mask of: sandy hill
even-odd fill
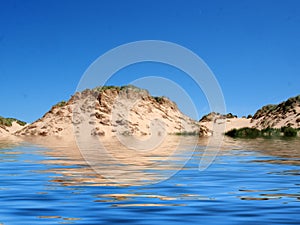
[[[129,135],[146,136],[155,133],[159,135],[163,134],[186,133],[199,133],[200,136],[210,135],[212,130],[216,124],[226,124],[225,132],[234,128],[253,127],[260,129],[269,127],[278,128],[285,126],[290,126],[296,128],[300,128],[300,95],[289,99],[277,105],[267,105],[258,110],[253,117],[244,118],[239,118],[231,113],[224,115],[213,113],[206,115],[198,122],[182,114],[175,103],[165,97],[154,97],[150,95],[148,91],[132,86],[115,87],[113,86],[107,86],[75,93],[67,102],[61,102],[52,107],[44,116],[33,123],[25,126],[21,126],[23,122],[13,119],[0,117],[0,137],[10,136],[12,133],[22,136],[59,136],[64,137],[73,136],[74,133],[78,134],[83,131],[86,135],[111,137],[118,134],[125,135]]]
[[[247,118],[239,118],[235,115],[231,113],[229,113],[225,115],[218,113],[213,112],[203,116],[199,121],[199,124],[208,128],[209,130],[213,130],[213,126],[217,124],[224,123],[225,123],[225,128],[224,132],[226,132],[235,128],[236,129],[242,128],[245,127],[251,127],[254,125],[251,123],[251,119]]]
[[[269,127],[275,128],[279,128],[285,126],[289,126],[295,128],[300,128],[300,95],[298,95],[298,96],[290,98],[287,100],[279,104],[275,105],[268,105],[263,107],[257,111],[253,117],[251,122],[254,124],[254,127],[261,129]]]
[[[283,127],[288,126],[295,128],[300,128],[300,94],[299,96],[293,97],[279,104],[269,105],[264,106],[255,113],[253,117],[248,116],[248,117],[239,118],[236,116],[230,113],[226,115],[220,115],[222,114],[212,112],[202,117],[199,121],[200,125],[206,126],[208,129],[212,129],[212,125],[215,123],[225,123],[226,127],[225,132],[234,129],[239,129],[245,127],[251,127],[259,129],[263,129],[268,127],[275,128],[279,128]]]
[[[6,137],[10,136],[15,132],[25,127],[26,125],[26,123],[22,121],[18,120],[14,118],[5,118],[0,116],[0,138],[2,137]]]
[[[26,127],[16,132],[17,135],[61,136],[72,135],[74,131],[78,133],[84,131],[85,135],[104,136],[115,136],[116,134],[127,135],[138,135],[142,136],[151,134],[154,132],[158,134],[183,133],[198,133],[201,135],[207,135],[209,131],[206,127],[200,126],[198,122],[182,114],[175,103],[165,97],[153,97],[145,90],[132,86],[117,87],[111,86],[107,86],[78,92],[68,101],[59,103],[51,108],[44,116]]]

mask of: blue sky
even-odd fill
[[[228,112],[232,112],[240,116],[254,113],[260,107],[266,104],[280,102],[292,96],[300,94],[300,1],[295,0],[231,1],[192,1],[159,1],[155,0],[125,1],[83,1],[79,0],[73,1],[58,0],[50,1],[10,1],[0,0],[0,99],[1,103],[0,115],[7,117],[14,117],[30,122],[42,116],[56,102],[68,99],[74,92],[81,77],[90,64],[108,50],[129,42],[143,40],[161,40],[173,42],[188,48],[200,56],[213,71],[222,88]],[[145,64],[126,68],[118,73],[110,80],[110,84],[121,85],[146,76],[176,77],[176,81],[189,93],[200,115],[209,111],[204,95],[196,89],[186,77],[175,69],[164,65]],[[154,95],[162,94],[171,97],[172,93],[165,93],[168,88],[154,89],[149,91]],[[183,106],[183,112],[190,114]]]

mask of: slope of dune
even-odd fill
[[[12,134],[21,129],[25,127],[26,125],[26,123],[17,119],[13,118],[5,118],[0,116],[0,138],[4,138],[7,137],[12,136]]]
[[[9,131],[4,127],[0,127],[0,137],[5,137],[10,135]]]
[[[216,120],[206,121],[200,121],[199,124],[206,127],[210,130],[213,130],[214,126],[219,123],[221,123],[225,124],[225,127],[224,132],[226,132],[233,129],[239,129],[245,127],[252,127],[255,125],[252,121],[251,123],[251,119],[243,118],[239,118],[235,117],[231,118],[218,118],[218,117],[214,119]]]
[[[256,125],[254,126],[259,129],[263,129],[269,127],[275,128],[279,128],[285,126],[289,126],[295,128],[300,128],[300,95],[298,95],[298,96],[290,98],[287,100],[279,104],[272,105],[268,105],[263,107],[256,112],[252,119],[252,123]]]
[[[252,128],[263,129],[270,127],[271,128],[291,127],[296,128],[300,128],[300,95],[295,97],[289,98],[288,100],[284,101],[279,104],[272,104],[264,106],[256,112],[252,118],[239,118],[230,113],[226,115],[223,115],[213,112],[207,115],[203,116],[199,123],[204,126],[211,130],[214,124],[219,123],[225,123],[226,127],[225,132],[234,129],[238,129],[246,127]]]
[[[76,93],[69,101],[60,103],[54,106],[40,119],[20,130],[16,132],[16,135],[62,136],[68,136],[84,131],[84,135],[103,136],[130,135],[145,136],[155,133],[159,135],[179,133],[198,133],[201,135],[208,135],[209,131],[206,127],[200,126],[198,122],[182,114],[175,103],[165,97],[153,97],[145,90],[132,86],[116,87],[113,86],[109,87],[103,87]]]

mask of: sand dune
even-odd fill
[[[196,121],[186,116],[180,111],[175,103],[165,97],[153,97],[149,95],[148,91],[131,86],[124,87],[107,87],[100,89],[87,90],[77,93],[67,102],[58,104],[55,106],[40,119],[15,133],[16,135],[27,136],[69,136],[74,135],[83,137],[86,135],[111,137],[121,135],[130,136],[132,135],[141,137],[151,135],[163,136],[168,134],[181,133],[198,133],[201,135],[206,135],[210,132],[206,127],[202,126]]]
[[[23,136],[51,136],[69,138],[95,136],[107,137],[124,136],[136,136],[142,139],[152,135],[161,136],[179,133],[198,134],[201,136],[211,136],[216,125],[225,125],[224,133],[234,128],[253,127],[260,129],[268,127],[279,128],[283,126],[290,126],[296,128],[300,128],[300,96],[296,96],[276,105],[268,105],[263,107],[256,112],[252,118],[238,118],[232,114],[222,115],[215,113],[211,113],[203,117],[199,122],[192,119],[181,113],[176,104],[165,97],[154,97],[150,95],[148,91],[132,86],[125,86],[123,87],[105,87],[79,92],[72,96],[70,100],[66,102],[61,102],[54,106],[41,118],[29,125],[22,126],[14,120],[11,126],[0,125],[0,137],[8,137],[12,135]]]
[[[255,127],[261,129],[268,127],[279,128],[285,126],[289,126],[295,128],[300,128],[300,94],[299,96],[293,97],[279,104],[273,105],[268,105],[263,107],[257,111],[253,117],[253,122],[255,122]]]
[[[202,125],[206,127],[210,130],[212,130],[215,123],[225,123],[225,131],[223,132],[226,132],[235,128],[235,129],[239,129],[245,127],[253,127],[255,126],[255,122],[252,122],[251,119],[243,118],[232,118],[228,119],[218,119],[215,121],[198,122]]]
[[[14,136],[13,134],[17,131],[24,128],[26,126],[21,126],[20,124],[15,121],[13,121],[11,126],[3,126],[5,125],[0,126],[0,138],[6,138]]]

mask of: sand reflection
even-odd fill
[[[37,138],[28,138],[25,140],[50,149],[44,153],[55,158],[42,163],[61,165],[64,168],[54,168],[45,172],[54,172],[60,176],[53,178],[52,182],[58,182],[66,186],[78,186],[82,185],[99,186],[112,186],[116,185],[121,186],[138,185],[142,185],[159,182],[170,177],[184,166],[187,160],[189,160],[193,153],[198,140],[197,136],[189,137],[181,137],[175,136],[168,136],[161,144],[154,148],[146,151],[128,148],[118,141],[118,139],[110,138],[102,138],[100,143],[97,138],[84,143],[85,148],[83,153],[73,141],[69,141],[58,138],[49,137]]]
[[[236,139],[226,138],[225,143],[231,142],[235,144],[237,150],[253,150],[267,156],[274,156],[274,158],[265,160],[255,160],[255,162],[275,163],[280,164],[296,165],[300,165],[300,138],[281,138],[267,139],[263,138],[253,139]]]
[[[62,166],[46,171],[58,174],[51,181],[60,183],[65,186],[121,186],[142,185],[160,182],[170,177],[184,166],[185,164],[193,155],[199,159],[212,156],[216,152],[204,151],[209,142],[209,138],[185,137],[173,136],[171,135],[166,137],[162,143],[154,149],[145,151],[128,148],[118,141],[118,139],[102,137],[101,142],[96,138],[85,143],[85,154],[80,151],[75,141],[70,139],[66,140],[61,138],[49,137],[34,138],[26,137],[25,141],[48,148],[45,154],[55,158],[42,162],[46,164],[52,164]],[[259,139],[253,140],[233,139],[225,137],[220,150],[219,155],[232,155],[232,149],[236,152],[235,156],[244,155],[243,151],[238,150],[253,150],[268,156],[275,156],[270,159],[255,160],[255,162],[279,163],[293,165],[300,165],[300,139],[283,140],[277,139]]]

